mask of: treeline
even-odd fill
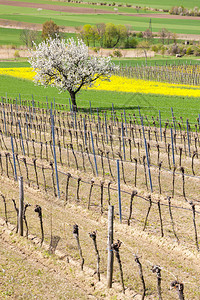
[[[80,28],[79,32],[80,34],[81,39],[85,42],[87,46],[92,46],[96,47],[97,45],[103,48],[136,48],[137,44],[137,40],[135,38],[135,33],[132,32],[130,27],[129,26],[121,25],[116,25],[112,23],[102,23],[94,25],[87,24]]]
[[[190,16],[200,16],[200,9],[197,7],[192,8],[194,9],[189,9],[185,8],[182,6],[175,6],[170,9],[169,13],[175,15]]]

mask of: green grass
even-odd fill
[[[173,107],[174,113],[177,118],[182,116],[185,121],[188,118],[192,123],[196,120],[200,111],[200,103],[198,98],[187,97],[167,96],[148,94],[141,94],[100,91],[82,90],[77,97],[77,106],[85,109],[89,109],[89,100],[92,104],[92,108],[99,108],[99,110],[111,110],[112,102],[119,117],[124,108],[127,113],[134,113],[138,115],[138,104],[140,107],[141,113],[144,115],[153,116],[157,117],[159,109],[161,110],[162,119],[171,119],[171,107]],[[15,98],[20,94],[22,99],[31,100],[33,95],[35,100],[44,103],[46,102],[46,95],[51,103],[55,97],[56,103],[65,104],[69,104],[69,93],[65,93],[59,94],[56,88],[51,87],[47,88],[35,86],[33,82],[14,78],[7,76],[0,76],[0,96],[6,96],[6,92],[8,97]]]
[[[36,9],[28,8],[22,8],[2,5],[0,8],[1,12],[0,14],[0,18],[9,20],[22,21],[32,23],[42,24],[48,20],[51,19],[57,24],[61,26],[74,26],[72,27],[81,26],[87,24],[107,23],[111,22],[115,24],[119,24],[130,25],[134,31],[142,31],[146,30],[149,26],[149,17],[129,16],[114,14],[109,15],[105,14],[74,14],[60,13],[48,10],[43,10],[42,12],[38,12]],[[165,28],[172,32],[190,34],[200,34],[199,20],[166,19],[158,18],[151,18],[152,28],[153,32],[158,32],[161,28]]]
[[[30,64],[26,61],[0,61],[0,68],[13,68],[17,67],[15,68],[19,67],[17,68],[22,67],[30,67]]]
[[[169,9],[173,6],[180,6],[182,5],[187,8],[194,8],[195,6],[199,7],[199,1],[197,0],[190,0],[192,1],[184,0],[170,0],[166,1],[152,0],[151,1],[147,0],[137,0],[137,2],[132,0],[122,0],[124,1],[118,0],[107,0],[103,1],[99,0],[94,0],[91,2],[96,3],[103,2],[110,3],[114,3],[112,2],[123,4],[131,4],[135,6],[148,7],[160,8]],[[22,2],[44,3],[52,3],[52,1],[48,1],[44,0],[43,1],[39,0],[22,0]],[[57,1],[53,1],[53,4],[58,5],[65,5],[68,3],[64,3]],[[13,2],[19,0],[12,0]]]
[[[25,45],[20,38],[20,35],[22,31],[22,29],[17,29],[5,28],[1,28],[0,26],[0,45],[14,45],[16,46]],[[66,39],[69,38],[73,37],[76,38],[76,34],[74,33],[63,33],[63,35]]]
[[[16,29],[4,28],[0,28],[0,45],[14,45],[18,46],[23,45],[25,44],[20,40],[20,35],[22,31],[21,29]]]

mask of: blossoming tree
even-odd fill
[[[70,95],[72,104],[75,111],[77,110],[76,99],[76,94],[80,91],[82,87],[92,87],[97,79],[104,80],[109,80],[112,73],[116,67],[111,61],[110,57],[105,58],[103,57],[96,57],[89,55],[88,47],[84,43],[82,40],[75,41],[73,38],[67,40],[56,38],[54,39],[50,38],[35,46],[35,50],[31,50],[31,55],[29,62],[36,73],[34,80],[37,84],[45,86],[55,86],[61,91],[68,91]]]

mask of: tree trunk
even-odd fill
[[[147,53],[146,49],[143,49],[145,56],[145,65],[147,65]]]
[[[79,110],[77,110],[76,99],[76,93],[73,91],[69,91],[71,99],[72,105],[72,110],[76,112]]]

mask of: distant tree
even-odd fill
[[[153,37],[152,32],[149,28],[147,29],[143,32],[143,37],[147,40],[149,40]]]
[[[141,41],[137,46],[137,48],[143,49],[141,50],[144,52],[145,58],[145,63],[147,63],[147,54],[150,47],[150,45],[148,41]]]
[[[167,29],[167,33],[166,31],[167,37],[166,35],[168,46],[170,44],[170,40],[173,36],[173,34],[169,31]]]
[[[177,42],[177,34],[175,33],[173,33],[172,36],[173,43],[176,44]]]
[[[92,87],[97,79],[104,80],[109,80],[112,73],[117,67],[111,62],[111,58],[97,57],[90,56],[88,52],[88,48],[82,40],[75,42],[73,38],[66,40],[57,38],[53,39],[51,37],[35,46],[35,50],[31,50],[31,57],[29,61],[36,73],[35,80],[37,84],[45,86],[53,86],[57,88],[61,91],[67,91],[69,92],[74,110],[77,110],[76,99],[76,94],[80,91],[82,87]]]
[[[81,37],[87,46],[90,46],[90,43],[92,35],[92,26],[89,24],[85,24],[81,29],[80,33]]]
[[[136,35],[132,30],[131,26],[130,25],[126,25],[126,35],[124,41],[124,48],[136,48],[137,44],[137,40],[134,38]]]
[[[28,48],[29,44],[29,34],[30,30],[26,29],[23,29],[20,34],[20,39]]]
[[[157,53],[158,52],[158,48],[157,45],[152,45],[151,50]]]
[[[20,36],[20,40],[28,47],[33,47],[33,42],[37,43],[37,41],[39,36],[38,31],[33,30],[23,29],[21,32]]]
[[[100,45],[102,48],[104,45],[104,40],[105,34],[106,24],[104,23],[100,23],[96,25],[96,27],[99,39]]]
[[[162,46],[160,52],[161,50],[161,54],[164,58],[165,50],[166,50],[165,46]]]
[[[95,26],[91,26],[90,24],[86,24],[81,28],[80,33],[81,37],[86,44],[87,46],[91,46],[90,45],[91,40],[93,43],[94,48],[96,45],[96,41],[100,39],[97,29],[98,28],[94,25]]]
[[[126,38],[127,34],[127,29],[125,25],[115,25],[111,23],[107,23],[106,25],[105,32],[105,37],[104,46],[108,48],[113,48],[115,47],[122,42]]]
[[[159,35],[163,45],[164,45],[165,41],[165,39],[166,39],[168,34],[168,30],[166,28],[162,28],[160,32],[159,30]]]
[[[100,39],[100,37],[98,33],[97,27],[98,26],[94,25],[93,24],[91,34],[91,38],[93,42],[93,46],[95,47],[96,45],[96,41],[99,41]]]
[[[117,34],[117,30],[116,26],[112,23],[108,23],[106,24],[105,33],[105,37],[104,46],[107,48],[112,48],[114,47],[116,43],[115,41]]]
[[[173,7],[169,10],[170,15],[171,14],[178,15],[178,8],[179,7],[175,6]]]
[[[180,49],[177,44],[173,44],[169,49],[169,53],[173,55],[179,54],[180,53]]]
[[[125,45],[125,48],[136,48],[138,44],[137,40],[133,37],[129,37],[126,41],[124,45]]]
[[[143,38],[143,33],[142,32],[138,32],[137,34],[136,32],[136,37],[139,38]]]
[[[199,46],[195,46],[194,49],[194,55],[196,56],[200,56],[200,47]]]
[[[45,21],[47,22],[43,23],[42,28],[42,38],[45,40],[49,38],[50,37],[54,39],[55,38],[59,36],[59,32],[60,30],[59,26],[55,23],[53,23],[55,22],[51,20],[49,21]]]
[[[19,50],[16,50],[14,54],[15,60],[20,57]]]

